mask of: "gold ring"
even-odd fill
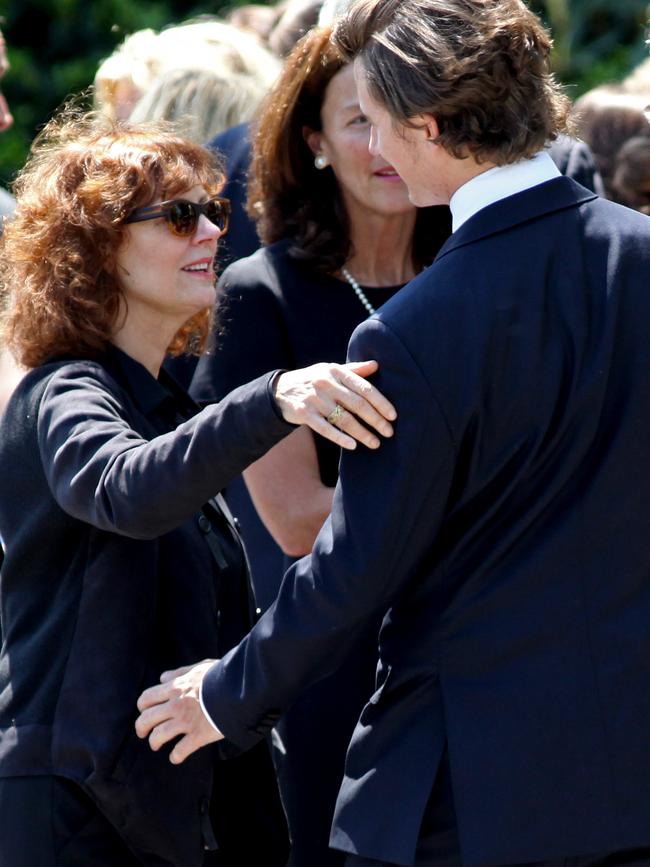
[[[344,410],[341,406],[337,404],[333,410],[326,416],[326,420],[332,425],[336,425],[344,415]]]

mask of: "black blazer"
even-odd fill
[[[375,382],[399,409],[395,436],[376,451],[344,452],[332,513],[310,554],[287,572],[277,601],[240,645],[209,671],[203,686],[208,708],[227,738],[244,747],[255,742],[306,685],[333,667],[365,620],[386,611],[380,638],[379,686],[364,710],[350,746],[331,839],[335,848],[403,865],[412,864],[421,819],[444,746],[447,742],[464,865],[490,865],[603,853],[650,843],[650,426],[650,218],[598,198],[567,178],[558,178],[484,208],[449,238],[434,264],[355,331],[350,346],[350,358],[376,358],[381,366]]]
[[[169,764],[167,749],[156,755],[134,735],[137,698],[142,689],[156,682],[162,670],[221,653],[224,637],[237,621],[240,639],[250,625],[247,599],[228,585],[246,578],[244,559],[228,517],[211,498],[235,475],[293,428],[280,420],[268,390],[268,374],[176,427],[178,409],[194,412],[187,397],[185,408],[141,366],[113,347],[99,361],[65,361],[40,366],[25,377],[13,395],[0,424],[0,532],[7,547],[0,582],[0,611],[3,639],[0,661],[0,776],[55,774],[75,780],[86,790],[143,862],[188,867],[203,864],[204,846],[214,844],[208,813],[216,751],[207,749],[179,767]],[[231,596],[227,623],[217,628],[224,595]]]

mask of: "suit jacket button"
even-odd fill
[[[202,513],[198,518],[198,525],[202,532],[206,534],[210,533],[211,529],[211,525],[209,519]]]

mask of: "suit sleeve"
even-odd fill
[[[344,453],[331,516],[319,534],[311,554],[299,561],[286,574],[276,601],[241,644],[208,671],[203,684],[203,702],[212,719],[228,739],[246,749],[267,732],[306,686],[333,670],[369,617],[384,613],[417,572],[418,565],[434,543],[445,508],[455,461],[455,451],[448,425],[424,375],[398,336],[377,318],[363,323],[351,338],[349,359],[376,358],[381,366],[375,383],[398,408],[394,437],[384,441],[377,452],[361,448]]]
[[[120,390],[103,368],[70,364],[55,373],[47,385],[40,404],[37,426],[42,463],[49,487],[59,505],[69,514],[98,528],[134,538],[153,538],[178,526],[250,464],[295,428],[281,420],[268,388],[272,373],[236,390],[217,405],[210,406],[169,433],[147,440],[132,428],[120,400]]]

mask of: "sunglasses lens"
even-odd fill
[[[170,227],[173,233],[180,236],[189,236],[193,234],[197,227],[198,219],[198,215],[191,202],[179,201],[170,204],[167,214],[167,219]]]
[[[222,234],[227,230],[228,224],[228,209],[226,203],[214,200],[209,200],[205,206],[205,214],[208,220],[213,224],[218,227]]]

